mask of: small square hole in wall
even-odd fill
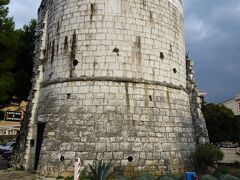
[[[152,101],[152,95],[149,95],[149,100]]]
[[[126,159],[128,159],[128,162],[132,162],[133,161],[133,157],[131,156],[130,156]]]
[[[115,47],[113,50],[113,52],[117,54],[118,57],[119,55],[119,50],[120,52],[119,48]]]
[[[35,141],[36,140],[32,139],[30,141],[30,146],[33,147],[34,147]]]
[[[64,156],[61,156],[60,159],[60,161],[64,161],[65,157],[64,159]]]
[[[77,66],[79,62],[75,59],[73,61],[73,66]]]
[[[177,72],[176,68],[173,68],[173,69],[174,74],[178,73]]]
[[[164,59],[164,53],[162,52],[160,52],[160,58],[163,59]]]
[[[67,95],[67,99],[69,99],[71,95],[69,92]]]

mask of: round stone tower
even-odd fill
[[[25,133],[26,139],[23,144],[24,154],[24,166],[28,169],[36,169],[43,175],[56,176],[73,171],[74,158],[80,158],[82,163],[82,169],[86,169],[88,165],[100,160],[111,162],[116,166],[121,166],[127,171],[152,171],[158,173],[165,171],[181,171],[190,165],[191,153],[195,150],[196,142],[194,126],[186,83],[186,66],[183,21],[183,13],[181,0],[60,0],[43,0],[39,9],[39,20],[37,32],[37,40],[33,85],[29,108],[29,119],[22,123],[29,129]]]

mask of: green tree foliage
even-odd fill
[[[13,92],[14,92],[15,82],[13,71],[15,64],[16,54],[16,50],[18,46],[18,37],[16,37],[16,35],[14,31],[14,23],[12,19],[7,17],[8,12],[8,8],[5,6],[9,4],[9,0],[0,0],[0,101],[6,101]]]
[[[224,106],[222,105],[208,104],[203,106],[203,113],[205,118],[208,131],[209,135],[210,142],[214,144],[220,144],[227,141],[230,142],[237,142],[238,138],[237,128],[237,124],[236,119],[232,111]]]
[[[224,156],[223,152],[216,147],[216,146],[209,144],[203,144],[205,145],[200,145],[196,150],[195,155],[196,165],[199,169],[199,170],[203,171],[207,170],[208,167],[212,167],[218,162],[222,160]]]
[[[5,6],[9,4],[9,0],[0,0],[0,105],[6,103],[11,96],[16,96],[22,100],[26,100],[28,95],[31,84],[31,78],[33,62],[33,57],[35,37],[35,33],[36,21],[32,20],[29,24],[24,26],[23,29],[15,30],[14,25],[13,19],[8,17],[8,8]]]
[[[22,100],[26,100],[30,89],[31,87],[31,78],[33,66],[34,51],[35,33],[36,24],[36,20],[32,20],[29,24],[24,26],[23,29],[17,31],[15,32],[19,34],[19,39],[20,45],[17,54],[15,67],[14,68],[15,76],[14,76],[16,84],[15,90],[14,92],[16,96]]]

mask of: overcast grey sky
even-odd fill
[[[184,0],[185,20],[185,26],[186,46],[189,51],[189,56],[194,60],[195,66],[196,79],[200,90],[207,92],[206,101],[209,102],[213,102],[217,103],[231,98],[236,95],[236,93],[240,92],[240,19],[240,0]],[[28,23],[32,18],[36,18],[37,14],[37,9],[41,1],[42,0],[11,0],[10,9],[10,16],[13,16],[16,23],[16,28],[19,28]]]

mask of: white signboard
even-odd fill
[[[8,121],[20,121],[22,116],[22,112],[8,111],[6,111],[6,115],[5,120]]]
[[[181,13],[183,14],[183,11],[182,0],[169,0],[170,4],[171,3],[178,8]]]
[[[121,14],[121,8],[122,10],[121,3],[122,0],[106,0],[105,3],[105,9],[106,13],[117,14]]]
[[[80,180],[80,167],[81,163],[80,158],[76,158],[78,159],[75,159],[75,163],[74,174],[74,180]]]

